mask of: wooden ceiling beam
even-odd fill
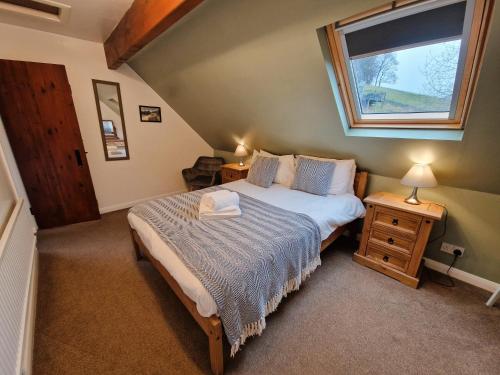
[[[169,28],[203,1],[204,0],[135,0],[108,38],[104,43],[104,48],[107,62],[109,69],[116,69],[160,34]]]

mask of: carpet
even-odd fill
[[[322,254],[322,264],[303,285],[299,291],[289,296],[267,320],[267,328],[261,336],[249,340],[235,358],[226,360],[226,374],[498,374],[500,367],[500,309],[485,307],[488,293],[460,282],[452,289],[427,281],[416,291],[386,276],[351,261],[353,245],[341,239]],[[155,269],[146,261],[136,262],[124,210],[103,215],[101,220],[41,231],[37,234],[40,264],[34,359],[34,374],[209,374],[210,370],[207,338]]]

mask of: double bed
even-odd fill
[[[209,343],[211,367],[214,374],[223,374],[223,359],[222,342],[224,334],[222,324],[216,302],[205,286],[184,263],[153,226],[133,211],[127,214],[136,253],[138,259],[146,257],[161,274],[209,338]],[[300,214],[304,214],[311,218],[318,226],[321,239],[321,252],[337,238],[358,218],[363,217],[365,210],[361,200],[364,195],[367,179],[367,172],[357,172],[354,183],[354,194],[346,194],[319,196],[292,189],[279,184],[274,184],[268,188],[259,187],[244,180],[233,181],[219,187],[237,192],[243,196],[247,196],[275,207]]]

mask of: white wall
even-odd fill
[[[0,37],[1,41],[0,58],[5,59],[61,64],[65,65],[72,91],[77,115],[95,189],[101,211],[124,207],[128,203],[151,197],[175,192],[185,189],[181,173],[182,168],[192,166],[198,155],[213,155],[213,149],[175,112],[125,63],[116,72],[107,68],[103,48],[101,44],[4,24],[0,24]],[[120,83],[127,136],[131,160],[105,161],[91,79],[112,81]],[[140,123],[139,118],[139,104],[162,107],[162,123]]]

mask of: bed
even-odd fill
[[[150,225],[133,213],[129,213],[128,218],[136,255],[138,260],[146,257],[161,274],[175,293],[209,338],[209,346],[211,367],[213,374],[222,374],[224,369],[223,362],[223,342],[224,334],[221,320],[218,315],[217,306],[213,298],[201,282],[184,264],[175,253]],[[321,252],[350,227],[350,232],[354,233],[353,222],[364,215],[364,209],[361,200],[364,196],[367,180],[367,172],[357,172],[355,177],[354,188],[355,195],[350,194],[322,197],[287,188],[278,184],[274,184],[269,188],[262,188],[251,184],[242,179],[220,186],[286,210],[309,215],[319,227],[321,238]]]

